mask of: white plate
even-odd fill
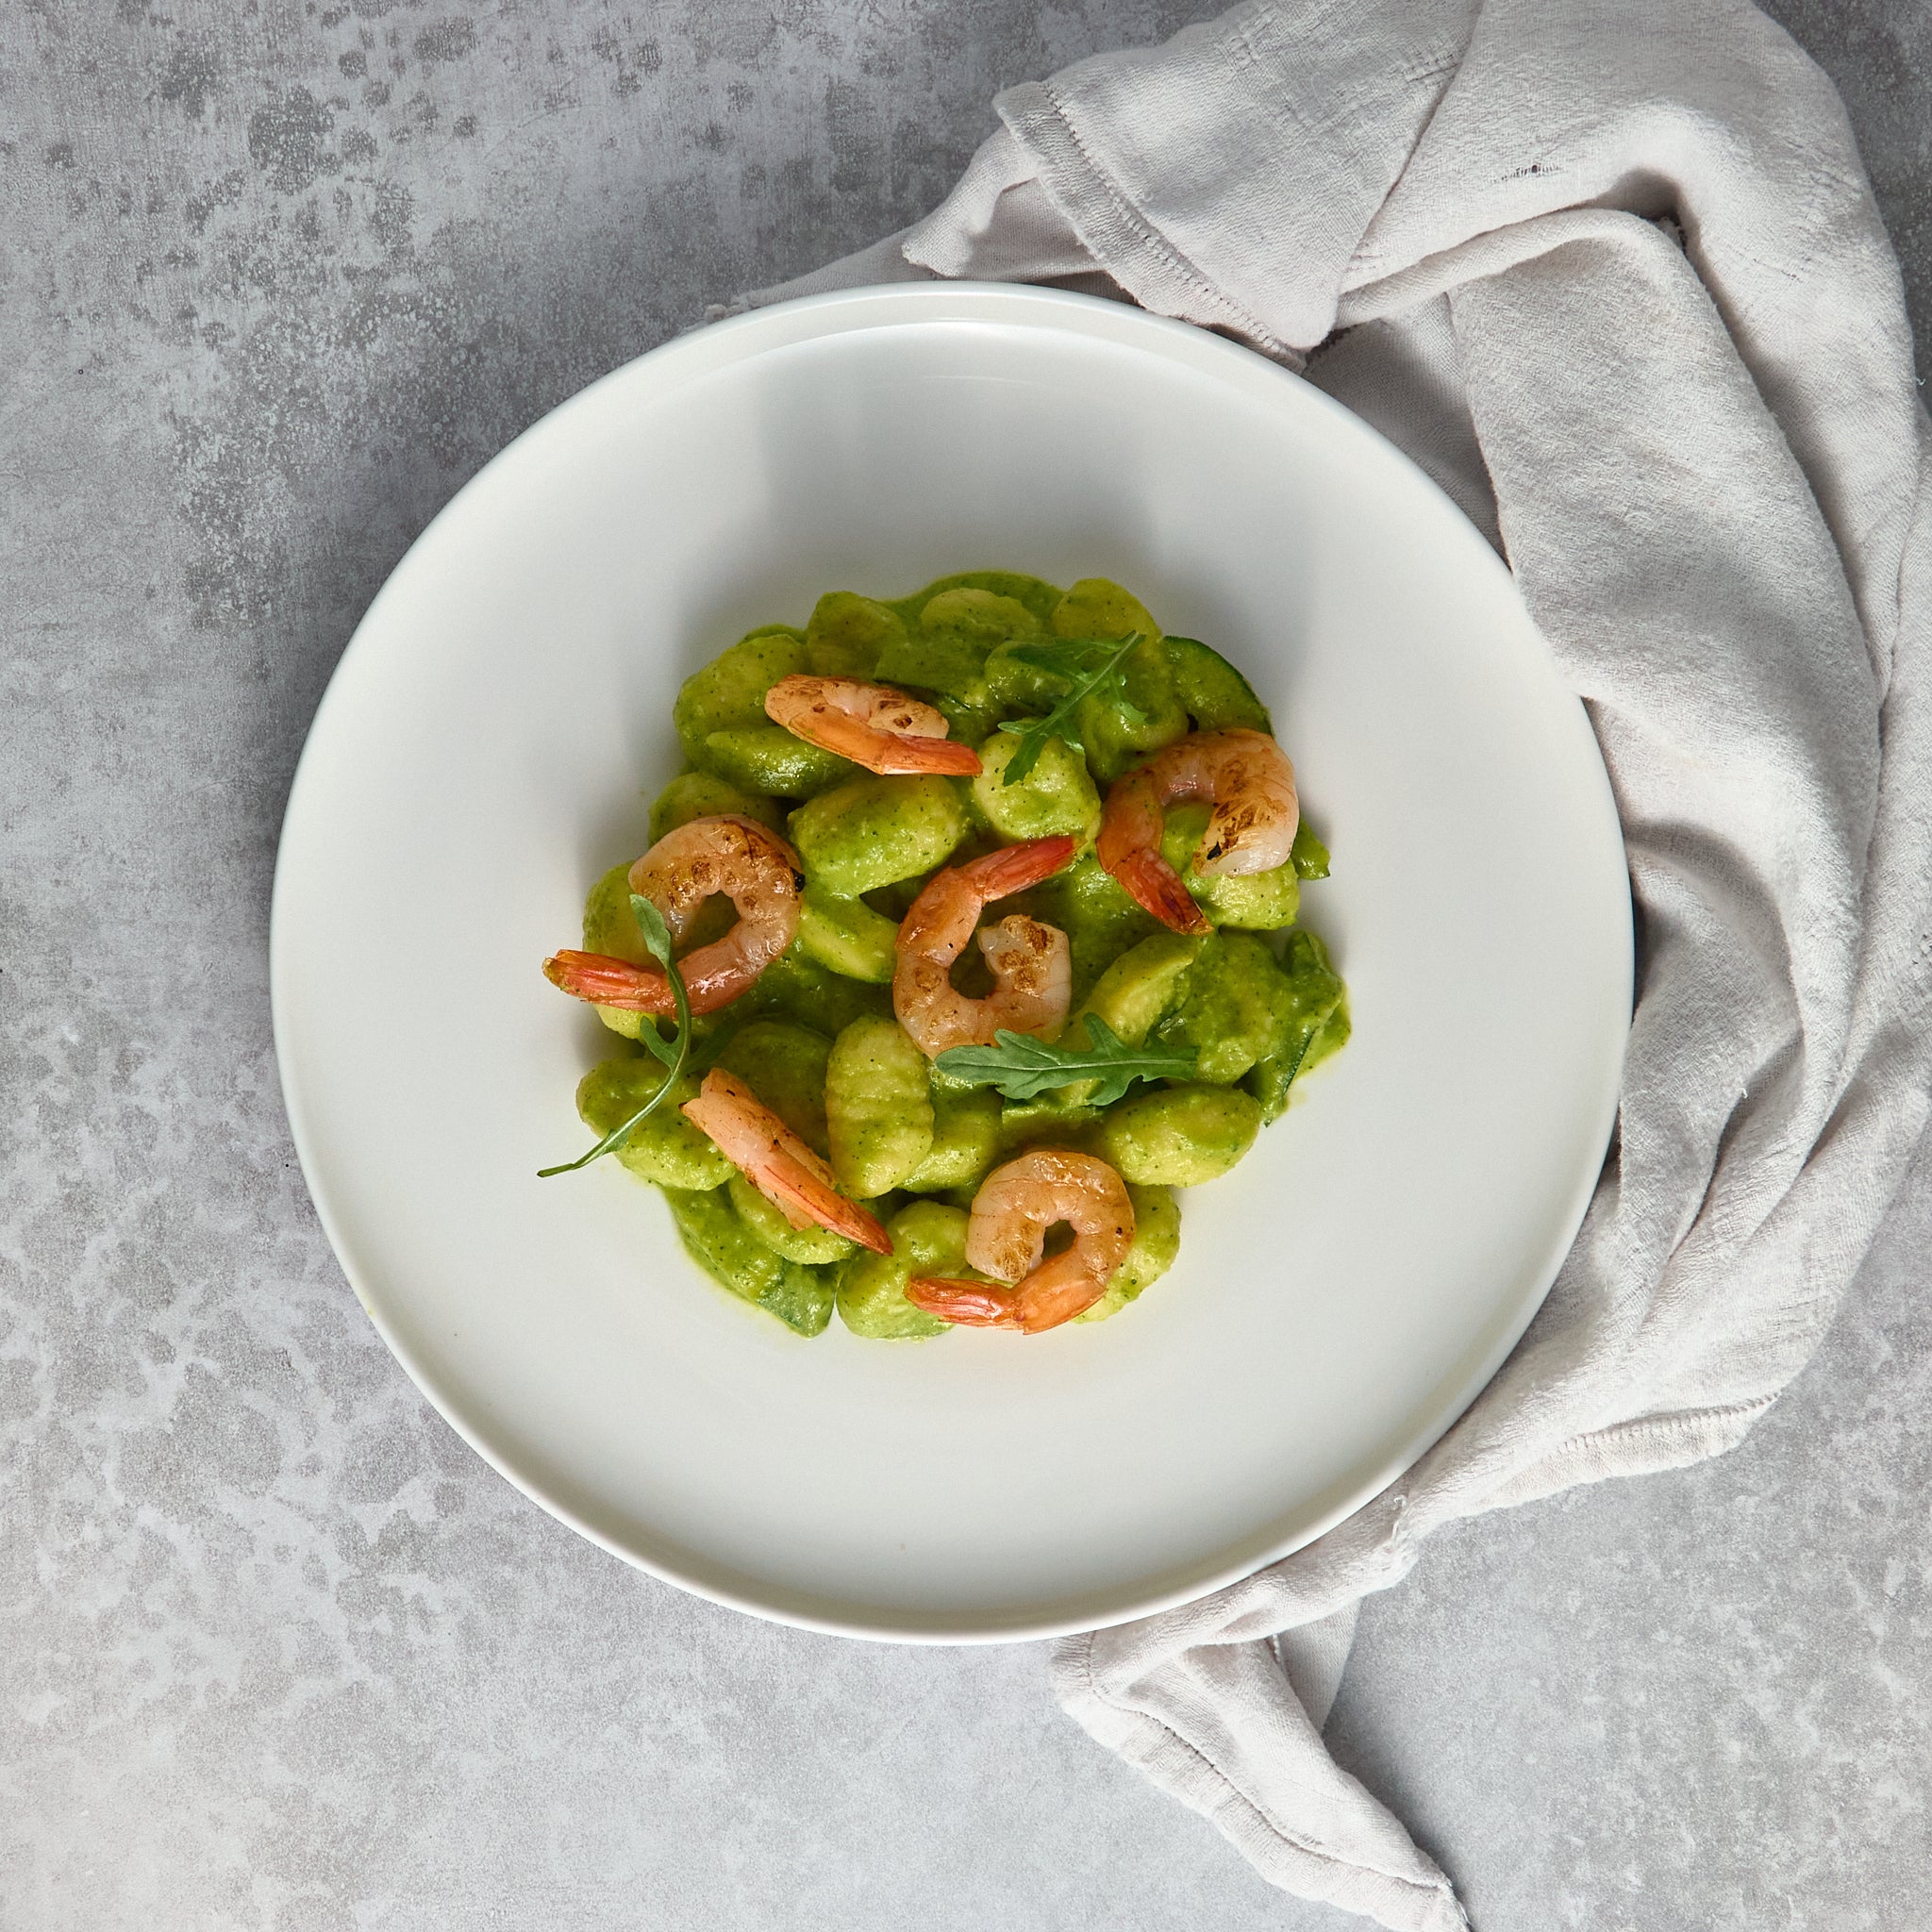
[[[359,627],[315,719],[282,832],[272,931],[275,1037],[296,1146],[330,1239],[373,1321],[432,1402],[491,1463],[566,1523],[653,1573],[728,1605],[823,1630],[922,1641],[1009,1640],[1113,1623],[1204,1592],[1313,1538],[1400,1473],[1470,1402],[1528,1323],[1576,1228],[1609,1137],[1632,984],[1628,897],[1617,820],[1591,733],[1491,549],[1408,461],[1310,386],[1216,337],[1100,300],[1009,287],[936,284],[865,291],[777,307],[674,341],[602,380],[536,425],[462,491],[407,556]],[[572,1090],[609,1038],[540,976],[541,958],[575,939],[587,884],[642,847],[648,800],[679,765],[669,712],[680,678],[756,623],[803,620],[823,589],[900,595],[942,573],[977,566],[1121,579],[1174,631],[1204,637],[1246,670],[1274,716],[1335,869],[1304,901],[1350,982],[1357,1035],[1229,1178],[1186,1194],[1180,1262],[1121,1317],[1029,1339],[965,1331],[919,1346],[794,1335],[711,1286],[678,1250],[662,1200],[614,1164],[540,1183],[535,1171],[587,1145]]]

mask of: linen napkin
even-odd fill
[[[1274,1567],[1196,1604],[1057,1646],[1057,1694],[1082,1725],[1220,1827],[1274,1884],[1415,1932],[1465,1924],[1449,1881],[1321,1741],[1360,1599],[1401,1579],[1437,1524],[1582,1482],[1678,1466],[1734,1446],[1814,1350],[1920,1141],[1932,1077],[1932,733],[1925,662],[1932,644],[1931,437],[1915,388],[1899,276],[1833,89],[1779,28],[1741,0],[1255,0],[1158,48],[1106,55],[998,97],[1001,123],[944,205],[908,232],[758,300],[918,275],[1049,281],[1108,292],[1228,334],[1307,373],[1417,457],[1503,549],[1558,664],[1589,708],[1621,807],[1640,929],[1639,989],[1615,1143],[1576,1243],[1536,1322],[1485,1392],[1430,1453],[1350,1520]]]

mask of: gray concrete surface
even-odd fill
[[[541,411],[741,286],[790,275],[921,213],[988,128],[992,91],[1097,47],[1158,38],[1190,17],[1185,0],[23,0],[0,9],[0,1928],[7,1932],[744,1927],[800,1932],[1337,1927],[1353,1922],[1271,1892],[1214,1836],[1088,1741],[1049,1707],[1036,1648],[939,1654],[862,1648],[768,1627],[686,1598],[606,1558],[514,1495],[428,1411],[360,1315],[312,1218],[280,1114],[264,995],[267,901],[280,807],[315,700],[361,608],[421,526],[467,475]],[[1932,1739],[1932,1322],[1924,1290],[1931,1169],[1911,1189],[1824,1355],[1744,1448],[1720,1464],[1464,1524],[1368,1614],[1331,1735],[1460,1880],[1484,1929],[1924,1925],[1932,1859],[1924,1773]],[[1841,83],[1907,259],[1923,344],[1932,306],[1932,20],[1920,0],[1786,1],[1787,21]]]

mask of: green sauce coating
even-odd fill
[[[1328,848],[1314,832],[1304,815],[1298,824],[1291,853],[1291,859],[1300,878],[1307,880],[1321,880],[1329,876],[1331,857]]]
[[[1078,707],[1078,728],[1089,764],[1102,783],[1111,783],[1142,755],[1186,736],[1190,722],[1175,694],[1160,630],[1140,601],[1111,580],[1094,578],[1076,581],[1055,609],[1051,625],[1056,637],[1121,639],[1139,631],[1142,639],[1122,668],[1124,701],[1091,694]]]
[[[730,1006],[698,1023],[699,1038],[733,1030],[744,1021],[772,1014],[797,1022],[831,1036],[861,1014],[891,1012],[889,988],[867,984],[834,972],[812,956],[798,940],[761,974],[749,991]]]
[[[837,898],[814,884],[808,884],[802,900],[798,943],[814,958],[836,973],[874,985],[890,985],[895,970],[898,923],[874,910],[860,898]]]
[[[964,1209],[933,1202],[917,1202],[902,1209],[887,1224],[894,1250],[887,1257],[861,1250],[845,1262],[837,1276],[837,1304],[841,1319],[853,1334],[868,1339],[916,1339],[944,1334],[951,1325],[911,1305],[905,1297],[906,1285],[916,1274],[956,1278],[979,1278],[966,1265],[964,1252],[968,1215]]]
[[[829,1124],[831,1164],[843,1192],[864,1200],[901,1186],[930,1155],[935,1140],[935,1112],[928,1090],[926,1057],[893,1019],[861,1018],[844,1028],[834,1042],[824,1076],[824,1105]]]
[[[836,591],[819,598],[806,630],[807,668],[815,675],[874,680],[881,653],[895,645],[903,645],[906,638],[906,621],[890,606],[854,593]]]
[[[1171,1268],[1178,1255],[1181,1232],[1180,1211],[1169,1188],[1128,1184],[1128,1193],[1136,1217],[1135,1233],[1127,1253],[1103,1296],[1075,1320],[1090,1322],[1104,1321],[1132,1301]]]
[[[654,963],[630,906],[629,860],[612,867],[594,883],[586,900],[583,917],[583,949],[641,965]]]
[[[743,1225],[783,1259],[808,1264],[824,1264],[841,1261],[856,1250],[856,1243],[834,1232],[815,1225],[794,1229],[781,1209],[765,1198],[746,1176],[735,1171],[726,1185],[731,1204]]]
[[[717,1064],[743,1080],[759,1099],[821,1157],[827,1153],[829,1141],[825,1096],[831,1041],[823,1033],[789,1021],[765,1019],[752,1022],[735,1033],[717,1058]]]
[[[1291,987],[1265,941],[1242,932],[1216,932],[1203,941],[1178,1008],[1160,1024],[1158,1037],[1163,1042],[1193,1050],[1198,1057],[1197,1076],[1204,1081],[1230,1084],[1241,1079],[1257,1063],[1282,1050]]]
[[[1110,785],[1148,753],[1174,742],[1186,734],[1186,717],[1176,705],[1150,701],[1145,707],[1130,699],[1141,715],[1137,718],[1119,700],[1095,694],[1083,698],[1077,711],[1079,732],[1093,772],[1102,784]]]
[[[1042,636],[1041,623],[1024,603],[984,589],[956,586],[927,597],[902,639],[887,644],[876,661],[876,676],[883,682],[925,690],[978,709],[986,708],[990,698],[983,670],[990,651],[1002,642]]]
[[[1069,934],[1074,999],[1079,1001],[1116,957],[1141,940],[1165,929],[1120,887],[1091,851],[1078,856],[1066,869],[1029,891],[1003,904],[1002,910],[1021,910]]]
[[[1200,938],[1163,930],[1154,933],[1127,949],[1108,965],[1079,1006],[1071,1012],[1062,1039],[1077,1041],[1086,1037],[1081,1022],[1086,1013],[1095,1013],[1126,1045],[1142,1046],[1157,1024],[1178,1007],[1204,942]],[[1058,1091],[1064,1104],[1083,1102],[1094,1089],[1093,1081],[1079,1081]]]
[[[724,1288],[771,1313],[803,1337],[818,1336],[829,1324],[835,1297],[834,1268],[807,1266],[780,1257],[741,1220],[726,1189],[694,1191],[666,1186],[664,1191],[683,1245],[695,1261]]]
[[[856,769],[850,761],[800,739],[774,723],[712,731],[705,741],[705,762],[711,771],[739,787],[783,797],[808,799],[839,784]]]
[[[766,718],[763,696],[775,681],[808,669],[805,635],[787,626],[774,626],[751,633],[686,680],[674,706],[674,723],[689,763],[747,792],[788,797],[809,797],[840,782],[856,769],[849,761],[806,742]]]
[[[1187,803],[1168,813],[1161,847],[1216,929],[1206,941],[1162,929],[1104,872],[1091,852],[1105,787],[1141,757],[1195,729],[1271,729],[1267,711],[1241,673],[1201,641],[1163,635],[1143,605],[1118,583],[1089,577],[1065,591],[1024,574],[971,571],[891,601],[836,591],[820,599],[804,632],[778,625],[751,632],[684,683],[674,716],[691,769],[670,781],[651,808],[651,842],[693,818],[732,811],[790,831],[806,873],[798,940],[740,1000],[693,1024],[699,1069],[713,1059],[745,1079],[890,1228],[895,1252],[878,1257],[821,1228],[795,1229],[675,1108],[697,1089],[691,1074],[618,1158],[665,1189],[686,1246],[715,1279],[808,1335],[824,1327],[834,1299],[853,1333],[885,1338],[942,1334],[947,1326],[904,1300],[911,1274],[963,1274],[967,1209],[990,1169],[1027,1147],[1055,1143],[1098,1153],[1121,1170],[1136,1207],[1137,1235],[1108,1292],[1081,1320],[1107,1320],[1173,1265],[1180,1215],[1171,1191],[1225,1174],[1288,1103],[1293,1082],[1349,1038],[1347,993],[1318,938],[1297,926],[1301,881],[1327,876],[1328,851],[1304,820],[1286,865],[1245,878],[1200,879],[1190,867],[1208,808]],[[891,1016],[896,923],[938,866],[1000,844],[1065,832],[1083,847],[1064,872],[996,909],[1024,910],[1068,932],[1074,961],[1073,1037],[1090,1011],[1133,1046],[1152,1039],[1195,1054],[1199,1076],[1180,1084],[1138,1087],[1105,1111],[1087,1104],[1092,1083],[1075,1083],[1025,1104],[952,1083],[931,1067]],[[980,778],[876,777],[781,730],[762,711],[771,683],[798,672],[901,684],[940,708],[958,740],[981,745]],[[1014,651],[1043,637],[1111,639],[1142,637],[1122,668],[1125,697],[1089,696],[1073,724],[1080,743],[1050,740],[1030,777],[1008,789],[1000,782],[1017,740],[993,728],[1005,718],[1041,717],[1067,691],[1066,677],[1020,662]],[[665,1077],[655,1058],[607,1060],[581,1083],[579,1112],[600,1135],[637,1110]],[[630,908],[626,863],[596,881],[585,907],[585,948],[643,964],[649,960]],[[684,948],[723,932],[736,914],[718,899]],[[605,1025],[637,1039],[643,1016],[599,1008]],[[982,991],[985,969],[970,949],[956,983]]]
[[[582,927],[584,950],[641,965],[653,963],[630,907],[629,860],[612,867],[592,885],[585,903]],[[648,1016],[622,1008],[599,1005],[592,1008],[602,1024],[612,1032],[631,1041],[638,1040]]]
[[[1066,679],[1060,675],[1025,662],[1016,654],[1013,642],[997,645],[987,656],[982,674],[990,704],[1006,715],[1043,715],[1052,709],[1065,691]]]
[[[1227,1173],[1250,1149],[1262,1124],[1260,1103],[1238,1089],[1195,1082],[1135,1093],[1108,1109],[1098,1135],[1098,1152],[1130,1183],[1185,1187],[1202,1184]]]
[[[965,835],[968,822],[958,792],[947,778],[936,776],[882,776],[863,774],[817,797],[791,815],[790,830],[811,882],[835,898],[853,899],[878,888],[923,874],[944,862]]]
[[[948,591],[962,589],[979,591],[1018,603],[1043,625],[1048,622],[1064,594],[1060,589],[1043,579],[1022,573],[992,570],[958,573],[941,576],[891,607],[910,622],[935,598]]]
[[[1002,1161],[1034,1146],[1050,1145],[1078,1151],[1092,1151],[1093,1135],[1111,1110],[1069,1102],[1061,1097],[1076,1091],[1072,1086],[1030,1101],[1002,1101],[998,1152]]]
[[[1299,914],[1300,877],[1292,858],[1279,866],[1256,874],[1202,876],[1193,869],[1192,858],[1206,832],[1212,808],[1204,803],[1187,802],[1167,812],[1161,845],[1162,854],[1181,875],[1184,884],[1213,925],[1253,930],[1275,930],[1292,925]]]
[[[634,1129],[614,1158],[639,1177],[672,1188],[708,1190],[721,1186],[735,1170],[729,1160],[678,1109],[698,1091],[698,1081],[688,1074],[680,1077],[670,1097]],[[587,1074],[579,1083],[575,1099],[580,1118],[601,1140],[650,1101],[663,1084],[667,1071],[654,1058],[642,1055],[606,1060]]]
[[[1097,1013],[1119,1038],[1130,1045],[1142,1045],[1155,1025],[1181,1001],[1191,969],[1203,952],[1203,939],[1161,930],[1136,943],[1112,961],[1069,1021],[1069,1032],[1079,1039],[1074,1024],[1086,1012]]]
[[[1316,935],[1301,929],[1291,936],[1280,970],[1283,989],[1277,997],[1277,1036],[1268,1054],[1257,1062],[1243,1083],[1262,1107],[1264,1124],[1273,1122],[1287,1108],[1291,1083],[1346,1043],[1351,1028],[1345,986],[1331,965],[1324,946]]]
[[[901,1185],[913,1193],[938,1193],[959,1188],[975,1187],[999,1158],[1001,1116],[999,1097],[987,1088],[943,1092],[936,1081],[930,1097],[935,1120],[932,1146],[919,1166],[907,1174]]]
[[[1123,586],[1109,579],[1094,577],[1076,580],[1055,604],[1049,622],[1056,637],[1118,640],[1136,632],[1158,641],[1164,635],[1144,605]]]
[[[1318,1066],[1346,1044],[1352,1034],[1352,1021],[1346,991],[1344,986],[1336,1005],[1312,1037],[1307,1052],[1297,1070],[1296,1077]]]
[[[749,817],[782,834],[784,815],[774,798],[748,791],[704,771],[690,771],[672,778],[651,807],[648,836],[653,846],[674,829],[701,817],[733,814]]]
[[[1174,695],[1200,731],[1243,728],[1274,734],[1269,713],[1241,672],[1208,646],[1197,640],[1168,636],[1164,646]]]
[[[957,699],[940,692],[927,692],[928,699],[946,719],[951,738],[961,743],[977,744],[995,726],[1003,713],[997,703],[988,699],[977,702]],[[962,800],[970,809],[970,791],[964,780],[956,780],[961,789]]]
[[[1083,848],[1091,847],[1100,828],[1102,801],[1081,754],[1059,738],[1047,741],[1033,768],[1024,778],[1008,786],[1003,774],[1021,745],[1016,735],[996,730],[978,747],[983,770],[971,783],[973,800],[980,816],[1004,843],[1058,835],[1075,836]]]
[[[898,924],[926,887],[932,874],[929,871],[871,891],[864,895],[863,903]],[[958,792],[968,818],[968,833],[947,862],[963,861],[991,847],[992,840],[972,824],[971,795],[970,787],[961,786]]]
[[[705,740],[711,731],[755,724],[765,721],[764,697],[774,682],[807,670],[805,636],[793,627],[778,625],[756,628],[684,680],[674,705],[674,724],[688,757],[695,766]]]

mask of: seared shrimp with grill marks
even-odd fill
[[[936,708],[891,687],[838,677],[793,675],[777,680],[765,693],[766,715],[796,737],[849,759],[876,774],[977,775],[983,767],[973,747],[949,739],[947,719]]]
[[[1036,885],[1066,866],[1078,847],[1074,837],[1056,836],[1008,846],[960,866],[942,869],[924,887],[899,925],[892,992],[895,1014],[907,1033],[930,1058],[958,1045],[992,1044],[999,1029],[1044,1035],[1064,1022],[1071,1001],[1072,969],[1069,941],[1065,932],[1020,914],[1010,915],[976,937],[994,982],[993,991],[977,999],[954,988],[950,975],[988,904]]]
[[[1160,849],[1166,807],[1187,800],[1208,798],[1214,809],[1191,864],[1200,876],[1244,875],[1271,870],[1288,861],[1300,817],[1293,767],[1276,741],[1259,731],[1235,728],[1191,734],[1159,751],[1118,780],[1109,791],[1096,845],[1098,861],[1143,908],[1176,932],[1207,933],[1210,924]]]
[[[955,1324],[1041,1332],[1075,1318],[1102,1297],[1126,1255],[1135,1232],[1135,1215],[1124,1183],[1113,1167],[1094,1157],[1061,1149],[1039,1147],[996,1169],[980,1186],[970,1210],[964,1255],[970,1266],[1008,1286],[956,1279],[914,1277],[905,1290],[906,1299],[925,1312]],[[1047,1232],[1060,1222],[1072,1225],[1074,1241],[1053,1257],[1044,1256]]]
[[[830,1167],[738,1077],[716,1068],[707,1074],[698,1095],[680,1109],[786,1218],[795,1229],[814,1225],[829,1229],[878,1254],[891,1253],[891,1240],[874,1217],[840,1192]]]
[[[722,893],[731,899],[740,916],[728,932],[677,960],[692,1012],[708,1014],[746,992],[767,966],[786,950],[797,933],[804,876],[797,854],[780,836],[753,819],[727,813],[692,820],[667,834],[629,869],[630,889],[658,908],[675,942],[683,941],[706,900]],[[634,964],[609,956],[565,950],[543,961],[544,974],[560,989],[592,1004],[656,1015],[671,1015],[676,1009],[666,974],[657,966]]]

